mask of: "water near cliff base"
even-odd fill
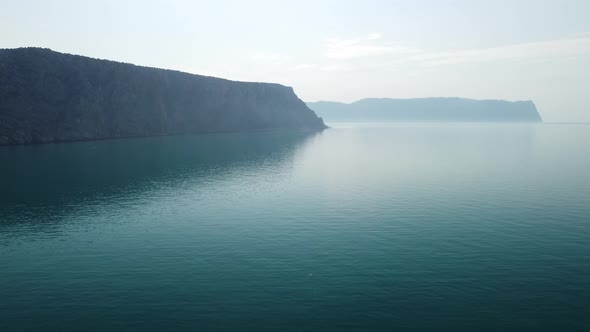
[[[262,133],[164,137],[0,148],[0,330],[76,330],[80,331],[139,330],[242,330],[425,330],[486,331],[519,330],[552,331],[590,331],[590,125],[429,124],[332,124],[333,128],[317,134]]]

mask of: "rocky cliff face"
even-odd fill
[[[501,100],[477,100],[461,98],[431,98],[403,99],[371,98],[357,101],[349,104],[333,102],[322,102],[308,103],[309,106],[327,121],[428,121],[475,122],[541,122],[542,120],[533,102],[529,101],[521,101],[513,102]]]
[[[323,121],[296,96],[292,88],[276,84],[238,82],[162,69],[151,68],[55,52],[47,49],[30,48],[0,50],[0,145],[38,143],[193,133],[251,131],[283,129],[302,130],[320,130],[325,128]]]

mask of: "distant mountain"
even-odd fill
[[[307,103],[307,105],[327,122],[350,121],[423,121],[482,122],[543,122],[532,101],[522,101],[512,102],[500,100],[478,100],[459,98],[435,98],[401,99],[372,98],[370,99],[363,99],[349,104],[336,102],[328,102],[324,101]]]
[[[0,49],[0,145],[54,142],[193,133],[253,131],[283,129],[296,130],[320,130],[325,128],[323,121],[296,96],[292,88],[276,84],[239,82],[169,70],[151,68],[55,52],[48,49],[32,48]]]

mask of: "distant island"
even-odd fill
[[[75,55],[60,53],[48,49],[34,48],[0,49],[0,145],[42,143],[117,138],[195,133],[276,130],[320,130],[326,127],[321,119],[298,98],[292,88],[277,84],[240,82],[161,69],[151,68]]]
[[[321,101],[306,104],[327,122],[363,121],[367,122],[374,121],[431,121],[436,122],[440,121],[459,122],[543,122],[532,101],[518,101],[514,102],[499,100],[478,100],[459,98],[431,98],[403,99],[371,98],[357,101],[349,104],[345,103]]]

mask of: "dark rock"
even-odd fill
[[[167,70],[146,67],[55,52],[48,49],[32,48],[0,49],[0,144],[22,144],[179,134],[196,133],[277,130],[281,129],[298,130],[320,130],[325,128],[323,121],[296,96],[292,88],[276,84],[240,82]]]

